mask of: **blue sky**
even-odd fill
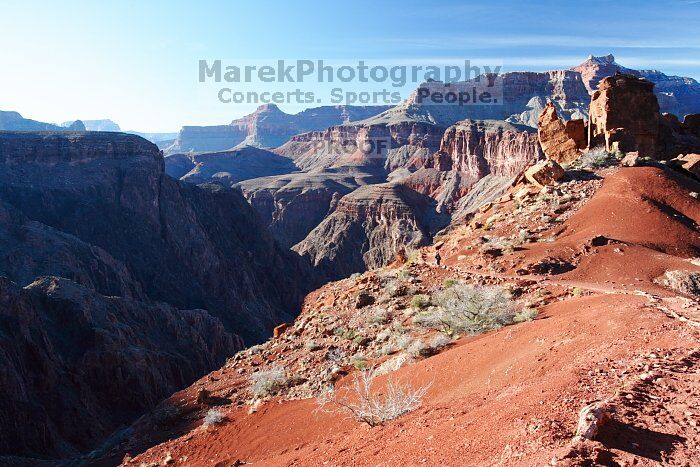
[[[253,110],[257,105],[220,104],[213,89],[197,84],[197,64],[200,59],[221,59],[229,63],[238,59],[332,59],[336,60],[383,59],[421,62],[468,59],[488,63],[502,63],[507,70],[540,70],[571,67],[591,55],[615,54],[618,62],[631,68],[655,68],[671,74],[700,78],[700,0],[677,0],[598,2],[447,1],[435,2],[405,0],[336,2],[322,1],[273,2],[269,0],[243,1],[77,1],[49,2],[0,0],[0,64],[0,110],[17,110],[27,118],[55,122],[73,119],[112,118],[124,128],[146,131],[175,131],[184,124],[222,124]],[[295,112],[302,108],[282,105],[283,110]]]

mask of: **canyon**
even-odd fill
[[[700,440],[693,428],[698,404],[697,292],[699,203],[700,106],[697,81],[656,72],[626,69],[609,56],[592,58],[569,70],[504,73],[504,103],[498,106],[442,106],[419,103],[415,93],[397,107],[321,107],[290,116],[271,104],[225,126],[184,128],[165,150],[138,136],[110,131],[64,131],[10,114],[5,119],[30,131],[0,131],[0,411],[0,463],[70,462],[101,465],[202,465],[358,463],[364,465],[411,463],[456,464],[465,458],[509,463],[583,465],[614,458],[625,464],[647,459],[686,463]],[[425,386],[423,405],[398,420],[365,427],[350,419],[314,410],[328,384],[351,388],[353,375],[366,368],[381,368],[380,388],[397,378]],[[504,289],[517,311],[510,320],[479,332],[449,330],[429,317],[448,306],[440,298],[465,287]],[[617,407],[599,438],[576,439],[579,409],[600,400]],[[267,372],[283,375],[284,382],[262,395],[253,390],[254,379]],[[611,441],[618,434],[649,442],[623,448]],[[431,448],[442,435],[456,445],[450,452]],[[367,449],[374,438],[395,449]],[[92,128],[115,129],[107,122],[88,122]],[[492,421],[487,428],[473,422],[480,417]],[[634,434],[638,425],[648,426],[650,433]],[[663,425],[674,438],[664,445]],[[686,279],[680,286],[672,280],[676,272]]]

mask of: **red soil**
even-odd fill
[[[662,464],[693,465],[700,456],[700,334],[698,304],[653,282],[668,269],[700,270],[688,260],[700,251],[700,240],[696,223],[700,221],[700,203],[688,193],[700,190],[697,183],[655,168],[632,168],[609,173],[596,195],[562,224],[551,229],[557,235],[553,242],[528,244],[526,248],[492,261],[470,252],[468,261],[456,259],[480,233],[460,231],[460,241],[448,238],[440,251],[447,261],[426,271],[424,280],[438,283],[445,277],[488,277],[500,280],[535,280],[533,291],[548,291],[538,319],[475,337],[463,338],[449,350],[402,368],[382,378],[395,378],[415,385],[431,385],[420,409],[374,429],[340,416],[317,412],[314,399],[267,402],[251,415],[246,408],[229,408],[226,423],[208,428],[196,427],[186,434],[152,448],[130,461],[135,464],[169,461],[176,465],[235,465],[239,461],[262,465],[525,465]],[[581,407],[602,398],[611,401],[616,411],[595,441],[572,442]],[[570,260],[577,267],[564,275],[517,275],[516,270],[550,255]],[[605,246],[590,246],[590,238],[601,234],[615,241]],[[583,290],[583,296],[571,296],[573,286]],[[501,271],[489,271],[488,265],[502,267]]]

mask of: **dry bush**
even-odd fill
[[[514,322],[515,315],[519,311],[509,292],[499,287],[479,287],[461,283],[449,288],[436,292],[431,299],[436,306],[413,318],[416,324],[440,330],[446,334],[462,333],[477,334],[502,327]]]
[[[435,335],[430,344],[430,348],[436,351],[441,350],[452,344],[452,339],[451,339],[443,333]]]
[[[223,423],[226,418],[224,414],[220,411],[212,408],[208,410],[203,420],[203,425],[206,427]]]
[[[415,389],[405,384],[400,384],[394,381],[389,381],[383,391],[379,392],[373,387],[376,374],[375,370],[365,370],[356,374],[351,387],[339,390],[330,389],[321,394],[317,400],[319,410],[330,413],[348,413],[353,419],[367,424],[372,427],[380,425],[386,422],[397,418],[418,408],[430,385],[428,385]]]
[[[284,387],[287,382],[286,374],[283,368],[277,366],[267,370],[262,370],[255,373],[251,376],[251,393],[257,397],[271,396],[276,394]]]

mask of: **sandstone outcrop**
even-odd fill
[[[583,121],[579,120],[571,121],[564,123],[558,117],[555,105],[552,103],[548,103],[539,118],[538,125],[538,138],[543,151],[546,157],[559,163],[567,164],[576,160],[582,155],[579,147],[584,128]]]
[[[619,150],[625,152],[636,151],[643,157],[656,157],[659,140],[659,129],[660,121],[659,104],[653,92],[654,83],[631,75],[618,74],[611,77],[604,78],[600,83],[599,88],[591,97],[589,129],[589,148],[602,145],[609,151]]]

